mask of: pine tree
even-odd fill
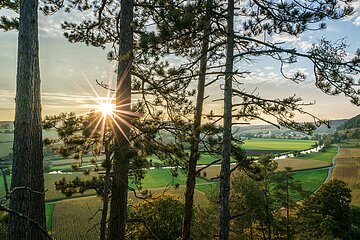
[[[7,7],[20,13],[19,24],[16,19],[9,20],[4,17],[1,20],[1,28],[8,30],[19,28],[18,47],[18,58],[17,77],[15,123],[13,154],[12,181],[11,186],[10,209],[27,217],[28,219],[12,214],[10,216],[8,231],[8,239],[34,239],[45,238],[44,229],[46,232],[45,213],[45,200],[44,187],[42,134],[41,113],[39,54],[38,31],[38,0],[34,1],[2,1],[0,7]]]

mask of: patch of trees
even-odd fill
[[[347,130],[355,128],[360,128],[360,114],[348,120],[342,125],[337,128],[337,130]]]
[[[324,147],[328,147],[332,144],[337,143],[351,139],[360,139],[360,128],[354,128],[350,129],[342,130],[337,131],[332,134],[323,135],[319,141],[319,145],[324,145]]]

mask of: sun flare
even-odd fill
[[[115,110],[115,105],[111,103],[106,102],[104,103],[100,103],[98,107],[99,111],[101,111],[103,116],[108,116],[113,114]]]

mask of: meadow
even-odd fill
[[[311,148],[316,142],[315,140],[311,140],[289,139],[282,139],[260,138],[250,138],[252,139],[245,140],[243,145],[241,145],[244,149],[249,150],[281,150],[285,151],[303,150]]]
[[[310,160],[315,160],[322,161],[326,162],[331,163],[332,158],[337,154],[337,147],[333,145],[328,148],[324,149],[324,151],[321,151],[317,153],[311,153],[305,154],[297,157],[295,157],[299,159]]]

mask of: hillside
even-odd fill
[[[343,124],[338,127],[337,130],[343,130],[347,129],[360,128],[360,114],[350,119]]]
[[[250,125],[248,126],[242,126],[238,127],[238,126],[234,127],[234,131],[235,133],[240,135],[253,134],[262,135],[267,134],[271,134],[277,136],[286,135],[290,135],[290,136],[295,134],[299,136],[307,136],[304,134],[302,134],[286,128],[282,127],[279,129],[271,125]],[[346,119],[340,119],[336,120],[329,120],[330,128],[324,125],[321,126],[314,131],[314,134],[321,134],[319,135],[333,133],[338,127],[343,125],[343,124],[349,120]]]

